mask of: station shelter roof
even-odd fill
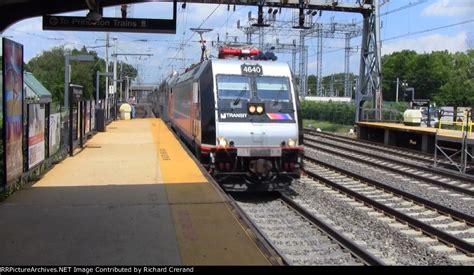
[[[41,83],[33,74],[29,72],[25,72],[24,75],[24,85],[26,93],[26,101],[29,103],[48,103],[52,101],[52,96],[48,89],[44,87]]]

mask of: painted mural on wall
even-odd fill
[[[45,158],[45,104],[31,104],[27,107],[29,108],[28,113],[28,158],[29,168],[31,168],[43,161]]]
[[[0,38],[0,135],[2,133],[3,125],[3,48],[1,45],[3,45],[3,38]],[[0,152],[1,150],[3,155],[3,149],[0,149]],[[0,142],[0,146],[3,146],[2,142],[1,144]],[[3,136],[2,139],[3,141]]]
[[[2,48],[3,43],[3,39],[4,38],[0,37],[0,189],[2,189],[2,185],[4,184],[4,174],[5,170],[4,161],[4,143],[3,138],[4,140],[3,131],[3,78],[3,46]]]
[[[90,101],[86,101],[84,102],[85,108],[84,126],[84,131],[86,134],[90,132]]]
[[[3,39],[3,59],[4,91],[4,102],[5,110],[4,114],[5,140],[6,178],[7,182],[21,175],[23,171],[23,150],[22,146],[23,130],[22,125],[23,107],[23,47],[22,45],[8,39]]]
[[[95,102],[93,101],[91,101],[91,130],[95,131],[95,115],[96,109]]]
[[[77,106],[79,104],[75,104],[76,106],[76,108],[73,108],[73,120],[72,124],[73,128],[73,138],[74,140],[78,140],[79,136],[79,132],[78,128],[79,124],[79,114]]]
[[[49,154],[52,155],[56,153],[59,149],[60,148],[61,128],[61,115],[60,113],[50,114],[49,125],[50,123],[49,136],[50,134],[49,141]]]

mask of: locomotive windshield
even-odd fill
[[[217,81],[218,97],[221,99],[249,99],[251,94],[250,87],[250,79],[248,76],[230,75],[217,75]]]
[[[258,76],[256,79],[257,93],[258,97],[262,100],[290,101],[288,78],[282,77],[273,77]]]

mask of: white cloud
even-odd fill
[[[222,22],[224,22],[227,15],[227,6],[223,5],[219,6],[211,4],[188,4],[185,13],[187,15],[182,17],[183,20],[180,23],[186,22],[186,28],[197,28],[202,22],[203,24],[200,28],[207,28],[210,26],[214,27],[214,26],[218,25],[222,26]],[[213,24],[213,22],[220,22],[217,24]],[[208,19],[208,17],[212,12],[212,14]],[[204,19],[206,21],[203,23]]]
[[[402,39],[395,42],[389,43],[391,42],[382,45],[382,55],[389,54],[393,52],[404,50],[413,50],[419,53],[448,50],[450,52],[464,51],[467,50],[467,32],[461,32],[454,36],[448,36],[437,34],[419,37],[414,39]]]
[[[14,34],[12,35],[19,34],[30,33],[37,32],[42,30],[42,19],[41,17],[37,17],[35,18],[34,18],[23,20],[11,26],[7,29],[5,33],[10,34]]]
[[[427,16],[469,16],[474,14],[474,1],[470,0],[439,0],[425,8],[422,12],[422,15]]]

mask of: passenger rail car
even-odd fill
[[[299,100],[295,88],[294,79],[288,65],[280,62],[248,60],[217,60],[205,60],[182,75],[175,75],[161,84],[156,107],[161,116],[195,152],[197,157],[223,187],[228,191],[251,190],[279,190],[286,189],[292,180],[300,176],[302,146],[303,142],[302,125],[299,110]]]

